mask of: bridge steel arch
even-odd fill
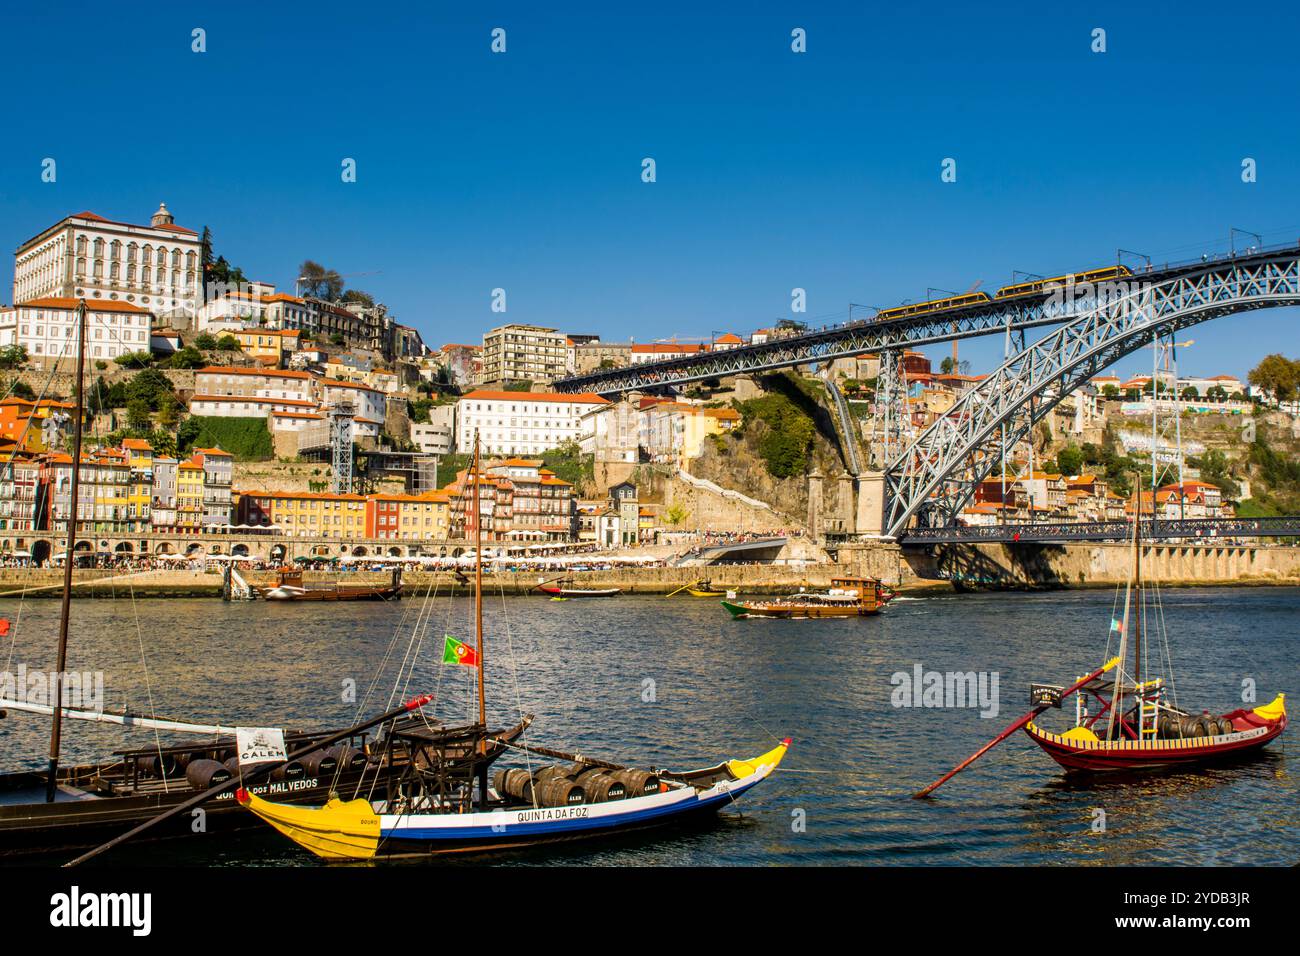
[[[978,486],[999,464],[1005,425],[1007,447],[1024,438],[1066,395],[1116,361],[1163,334],[1230,314],[1270,307],[1300,305],[1300,254],[1293,248],[1284,253],[1216,264],[1160,282],[1143,284],[1116,295],[1092,289],[1069,305],[1075,315],[1071,320],[1012,357],[959,400],[944,417],[933,423],[886,468],[884,533],[902,538],[913,519],[926,526],[952,526]]]
[[[594,392],[605,396],[631,391],[663,389],[701,380],[812,364],[890,349],[913,348],[964,338],[1023,332],[1029,329],[1056,325],[1073,317],[1073,310],[1048,290],[1042,294],[989,299],[968,306],[939,310],[887,321],[863,320],[747,346],[705,352],[680,358],[597,371],[558,380],[551,387],[561,393]],[[1202,260],[1164,265],[1133,277],[1132,281],[1163,282],[1200,273],[1207,264]],[[1233,258],[1211,259],[1213,266],[1266,262],[1283,255],[1296,255],[1298,246],[1290,245],[1276,249],[1261,249]]]

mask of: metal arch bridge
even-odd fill
[[[1133,526],[1130,520],[1095,522],[1075,522],[1065,521],[1007,524],[972,527],[949,527],[919,528],[908,531],[904,540],[907,545],[934,545],[992,543],[1047,543],[1081,541],[1124,541],[1132,537]],[[1182,543],[1207,546],[1226,545],[1240,538],[1276,537],[1300,537],[1300,517],[1269,518],[1143,519],[1141,534],[1144,543],[1158,540],[1179,539]]]
[[[882,351],[918,347],[960,339],[997,334],[1023,333],[1027,329],[1056,325],[1073,317],[1078,311],[1053,292],[1044,292],[880,322],[864,320],[748,346],[704,352],[681,358],[598,371],[555,381],[551,387],[563,393],[593,392],[605,395],[678,386],[703,379],[767,371]],[[1200,260],[1171,264],[1141,272],[1128,281],[1159,283],[1202,270],[1207,262]],[[1300,246],[1288,246],[1284,249],[1213,260],[1243,264],[1286,252],[1300,254]]]
[[[1000,464],[1002,448],[1014,446],[1070,392],[1124,356],[1163,335],[1225,315],[1268,307],[1300,305],[1300,246],[1208,263],[1154,280],[1142,274],[1125,294],[1086,297],[1073,302],[1066,323],[1012,357],[967,393],[885,467],[885,534],[910,539],[927,528],[952,526],[980,483]],[[915,519],[919,527],[908,530]]]

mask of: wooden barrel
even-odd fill
[[[171,778],[177,776],[184,766],[174,754],[155,754],[146,761],[145,768],[152,776]]]
[[[1218,731],[1220,735],[1227,735],[1235,732],[1235,728],[1231,719],[1223,717],[1218,720],[1219,729]]]
[[[1186,735],[1195,738],[1202,738],[1210,736],[1212,731],[1208,719],[1203,717],[1195,717],[1190,720],[1190,732]]]
[[[660,782],[656,774],[642,770],[629,769],[612,772],[612,777],[625,785],[627,798],[633,798],[659,792]]]
[[[359,770],[365,766],[367,758],[364,752],[346,743],[341,743],[327,749],[325,753],[333,757],[337,766],[345,772],[355,769]]]
[[[548,781],[556,779],[566,779],[571,781],[575,778],[571,773],[571,767],[565,766],[553,766],[540,767],[534,774],[533,778],[535,786]]]
[[[202,791],[231,780],[232,773],[221,763],[215,760],[201,759],[191,762],[186,769],[186,779],[194,789]]]
[[[583,804],[585,797],[584,790],[582,786],[564,776],[553,776],[543,781],[534,783],[533,789],[534,799],[540,806],[553,807],[562,807]]]
[[[223,761],[223,764],[232,776],[238,776],[240,773],[240,764],[237,756],[230,756]]]
[[[577,782],[583,789],[586,802],[602,802],[625,799],[626,794],[626,788],[625,784],[600,768],[590,768],[579,775]]]
[[[1164,739],[1175,739],[1179,737],[1179,724],[1176,718],[1168,714],[1160,714],[1157,725],[1158,737]]]
[[[328,750],[318,750],[305,755],[301,760],[307,775],[313,777],[325,777],[333,775],[338,768],[338,761],[336,756]]]
[[[271,773],[271,779],[276,781],[285,780],[296,780],[305,778],[307,774],[306,768],[300,760],[291,760],[275,768]]]
[[[511,797],[529,803],[533,803],[533,779],[527,770],[516,768],[505,770],[498,770],[494,779],[494,786],[500,796]]]

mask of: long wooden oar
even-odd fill
[[[684,585],[665,595],[665,597],[670,597],[684,590],[686,590],[702,582],[703,581],[693,581]]]
[[[930,785],[914,794],[915,798],[922,798],[927,796],[958,773],[966,768],[994,747],[1015,733],[1052,705],[1046,704],[1035,708],[1012,723],[987,744]],[[1068,697],[1115,666],[1119,660],[1116,656],[1100,668],[1061,692],[1061,699]]]
[[[129,840],[160,823],[227,791],[244,787],[249,781],[265,776],[281,765],[407,713],[421,708],[432,701],[433,694],[425,694],[414,698],[394,709],[287,754],[284,759],[260,764],[248,771],[234,776],[224,783],[219,784],[169,809],[126,832],[66,863],[63,867],[74,867],[108,850]]]

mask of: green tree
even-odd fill
[[[1220,402],[1228,400],[1229,395],[1226,389],[1222,386],[1218,385],[1214,385],[1207,390],[1206,397],[1208,400]]]
[[[1248,375],[1248,382],[1268,392],[1279,402],[1289,402],[1300,387],[1300,361],[1291,360],[1278,353],[1274,353],[1265,357]]]
[[[1082,472],[1084,463],[1084,453],[1078,446],[1071,444],[1059,452],[1057,456],[1057,469],[1061,474],[1070,475],[1077,475]]]
[[[152,354],[146,350],[124,353],[114,358],[114,362],[124,368],[135,369],[142,369],[147,367],[152,364]]]
[[[185,454],[192,447],[202,430],[202,424],[197,416],[191,416],[180,423],[176,433],[176,444],[178,454]]]
[[[130,429],[135,432],[148,432],[151,428],[150,406],[141,398],[133,398],[128,401],[127,408],[127,422]]]
[[[176,435],[171,431],[161,428],[153,431],[148,438],[156,457],[176,458],[178,453]]]
[[[328,301],[336,301],[341,296],[344,286],[343,278],[336,270],[328,268],[312,260],[305,260],[299,268],[300,289],[304,294]]]
[[[673,504],[664,511],[663,518],[666,523],[672,526],[677,526],[684,522],[690,513],[680,504]]]
[[[755,421],[762,422],[765,427],[761,429],[756,442],[756,450],[763,459],[770,474],[778,478],[795,477],[804,473],[816,430],[815,422],[789,396],[779,391],[738,404],[744,420],[743,426],[747,432]]]
[[[10,370],[21,368],[28,362],[29,358],[26,347],[18,344],[13,344],[0,349],[0,369]]]
[[[150,410],[159,410],[163,395],[173,395],[171,382],[165,374],[156,368],[146,368],[138,372],[126,383],[125,390],[127,402],[138,399]]]
[[[3,390],[6,395],[30,401],[34,401],[36,397],[35,392],[29,384],[20,379],[14,379],[5,385]]]
[[[167,392],[161,396],[158,402],[159,424],[166,429],[174,429],[179,422],[180,414],[180,404],[173,392]]]
[[[232,334],[226,333],[216,340],[215,347],[220,350],[231,351],[241,351],[241,346],[238,340]]]
[[[567,441],[555,448],[544,451],[541,455],[544,466],[555,473],[556,477],[575,485],[594,480],[594,455],[583,455],[577,441]]]
[[[216,338],[211,334],[207,332],[201,332],[195,339],[193,345],[197,348],[203,350],[212,350],[218,347]]]
[[[191,346],[187,346],[174,353],[168,361],[171,368],[188,369],[200,368],[207,364],[205,357],[199,350]]]

